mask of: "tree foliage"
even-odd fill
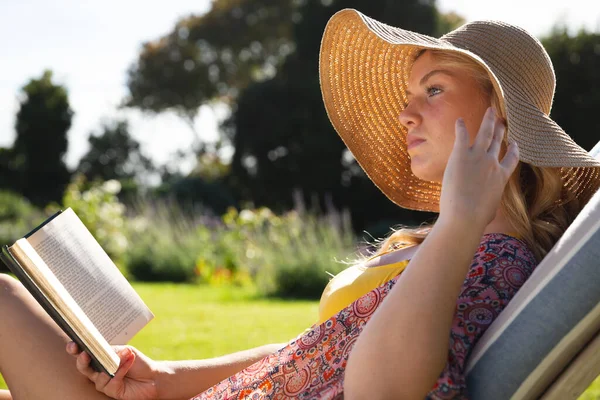
[[[21,94],[20,107],[16,117],[16,138],[13,148],[12,160],[10,164],[18,176],[18,185],[16,189],[29,199],[34,205],[43,206],[52,201],[59,202],[71,176],[63,160],[68,146],[67,132],[70,128],[73,114],[69,104],[66,88],[52,83],[52,71],[45,71],[40,79],[33,79],[22,88]]]
[[[556,29],[542,41],[553,62],[557,81],[556,93],[551,116],[576,142],[589,151],[599,141],[600,123],[596,115],[597,110],[600,105],[600,56],[600,34],[582,31],[571,37],[565,29]]]
[[[126,180],[139,179],[154,170],[151,160],[141,152],[140,143],[130,135],[127,121],[115,121],[103,125],[99,134],[90,134],[88,140],[90,148],[80,161],[77,171],[85,176],[89,181],[96,180],[104,181],[114,179],[121,181]]]
[[[193,15],[181,19],[169,34],[156,40],[145,43],[137,61],[129,70],[127,85],[130,93],[124,105],[152,112],[172,110],[183,116],[191,124],[201,105],[217,97],[226,101],[232,98],[251,81],[273,72],[277,65],[293,50],[290,38],[291,21],[295,12],[297,0],[214,0],[210,11],[203,15]]]

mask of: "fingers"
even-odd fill
[[[120,365],[113,378],[104,373],[99,374],[96,378],[95,381],[96,390],[103,393],[108,394],[116,392],[123,387],[124,383],[123,381],[135,361],[135,353],[128,348],[125,348],[118,352],[121,360]]]
[[[508,147],[507,151],[500,164],[509,171],[509,176],[514,171],[518,163],[519,159],[519,151],[518,146],[516,142],[511,142]]]
[[[77,356],[76,363],[76,367],[78,371],[89,379],[95,382],[98,377],[100,373],[96,371],[90,366],[91,358],[87,353],[82,352]]]
[[[121,362],[113,380],[117,382],[124,379],[124,378],[130,369],[133,365],[135,361],[136,357],[135,353],[129,348],[125,347],[122,351],[118,352],[121,359]]]
[[[101,391],[111,380],[110,376],[105,373],[101,373],[96,371],[90,366],[91,358],[88,353],[80,351],[76,343],[72,342],[69,342],[66,347],[68,353],[76,358],[76,367],[78,371],[96,384],[97,390]],[[121,359],[121,364],[123,366],[124,360],[120,353]],[[130,364],[127,370],[132,366]]]
[[[484,116],[478,133],[475,140],[473,147],[480,150],[487,151],[494,137],[496,121],[496,116],[494,111],[490,106],[486,111]]]
[[[489,145],[488,154],[492,155],[497,160],[499,154],[506,129],[505,124],[498,120],[494,127],[493,132],[491,144]]]
[[[80,352],[78,347],[76,343],[71,341],[67,343],[66,348],[67,353],[71,354],[69,355],[77,356],[79,353]]]
[[[501,119],[497,117],[494,109],[489,107],[486,111],[474,143],[471,149],[476,150],[476,153],[482,152],[486,152],[499,162],[502,167],[510,174],[515,170],[519,160],[519,150],[516,142],[511,143],[507,149],[502,161],[498,160],[503,141],[506,131],[506,125]],[[456,135],[454,145],[455,151],[469,148],[469,135],[462,117],[456,120],[455,129]]]
[[[103,372],[101,373],[94,370],[90,367],[91,357],[85,352],[81,352],[75,343],[71,342],[67,344],[67,352],[76,358],[76,366],[77,370],[95,384],[96,390],[111,396],[116,393],[124,387],[124,381],[125,377],[133,365],[136,359],[136,355],[134,351],[127,346],[113,346],[120,358],[120,365],[113,378]]]
[[[495,160],[498,160],[499,154],[506,130],[506,125],[498,119],[497,119],[493,129],[492,140],[489,147],[488,152]],[[500,163],[501,166],[506,169],[509,175],[513,172],[517,165],[519,160],[519,154],[517,142],[512,142],[507,149],[506,153]]]
[[[490,107],[488,107],[482,120],[478,134],[477,134],[472,148],[475,150],[484,151],[498,156],[505,131],[505,124],[498,118],[494,109]],[[468,146],[469,136],[466,126],[461,117],[456,122],[455,129],[456,135],[455,146],[463,147]]]
[[[88,378],[93,380],[94,375],[96,372],[90,366],[91,359],[89,355],[85,352],[81,352],[76,343],[72,342],[68,342],[66,346],[66,351],[72,356],[76,358],[76,366],[79,372]]]
[[[463,118],[458,118],[455,124],[455,138],[454,145],[455,149],[463,149],[468,148],[469,144],[469,135],[465,124]]]
[[[105,391],[105,387],[111,382],[111,377],[105,373],[98,373],[95,380],[92,381],[94,381],[96,390],[100,392],[104,392]]]

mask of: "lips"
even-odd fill
[[[415,136],[408,135],[407,138],[407,150],[417,146],[425,141],[425,139],[422,139]]]

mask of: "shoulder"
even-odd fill
[[[464,282],[463,291],[472,295],[473,288],[493,287],[503,297],[511,298],[532,273],[538,263],[533,253],[525,242],[515,237],[500,233],[484,234]]]
[[[466,380],[464,374],[464,368],[468,355],[481,336],[498,316],[532,273],[537,264],[535,257],[525,242],[513,236],[499,233],[492,233],[483,235],[456,303],[456,309],[450,334],[450,344],[447,364],[433,389],[428,395],[427,399],[448,398],[464,398],[466,391]]]
[[[520,261],[531,266],[535,266],[537,261],[533,253],[527,244],[523,241],[513,236],[501,233],[489,233],[483,235],[479,246],[475,256],[474,261],[478,261],[484,263],[492,261]]]

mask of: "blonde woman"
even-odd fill
[[[326,28],[321,48],[320,73],[324,104],[334,127],[370,178],[394,202],[402,207],[439,212],[438,220],[429,228],[397,230],[385,240],[376,254],[336,275],[323,291],[317,324],[287,344],[266,346],[210,360],[171,362],[155,362],[131,347],[120,349],[122,364],[114,379],[90,369],[88,356],[79,350],[65,337],[18,283],[8,277],[0,280],[0,367],[16,399],[186,399],[238,398],[461,399],[469,396],[462,370],[473,346],[534,270],[600,184],[598,164],[549,117],[556,82],[551,63],[540,42],[520,28],[497,22],[472,22],[438,39],[384,25],[353,10],[344,10],[333,16]]]

